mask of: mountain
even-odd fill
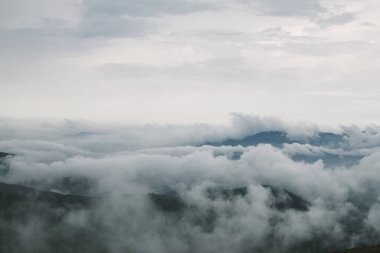
[[[333,148],[344,147],[345,139],[348,136],[344,134],[337,134],[326,132],[321,132],[313,136],[306,139],[298,139],[289,137],[285,132],[277,131],[266,131],[247,136],[241,139],[228,139],[220,142],[210,143],[205,143],[205,145],[218,146],[241,146],[245,147],[254,146],[261,144],[268,144],[278,148],[282,148],[284,144],[291,144],[295,143],[302,144],[308,144],[312,146],[319,147]],[[360,155],[353,155],[329,153],[326,151],[321,151],[321,154],[316,155],[296,154],[292,155],[291,159],[295,161],[302,161],[306,163],[314,163],[321,159],[324,163],[325,167],[330,168],[340,166],[350,167],[357,164],[364,157]],[[242,153],[237,151],[233,155],[230,159],[239,160]]]
[[[0,183],[0,252],[14,253],[23,252],[43,252],[74,253],[78,252],[105,253],[110,253],[105,235],[114,233],[109,227],[107,215],[111,217],[115,211],[108,208],[116,208],[113,206],[107,207],[107,201],[103,203],[107,195],[92,197],[73,195],[67,195],[15,185]],[[212,233],[215,225],[219,218],[214,208],[205,209],[193,204],[189,204],[175,192],[171,191],[166,194],[150,193],[146,195],[123,195],[122,198],[133,204],[136,200],[147,199],[154,207],[152,215],[163,215],[169,224],[174,224],[186,222],[191,226],[198,227],[205,233]],[[281,212],[292,210],[299,212],[305,212],[309,210],[310,204],[301,197],[284,189],[267,185],[263,185],[270,193],[269,207]],[[228,201],[232,204],[248,195],[248,187],[232,188],[215,187],[206,190],[206,196],[212,201]],[[306,242],[293,249],[282,252],[323,252],[319,245],[321,239],[315,238],[310,242]],[[365,253],[380,252],[378,247],[373,246],[334,252],[335,253]],[[86,214],[86,221],[83,225],[80,218],[82,214]],[[124,215],[118,221],[121,225],[124,219],[132,218]],[[104,209],[98,209],[99,205],[110,210],[104,213]],[[74,223],[67,221],[74,217]],[[256,252],[270,252],[264,249]],[[25,243],[25,237],[30,238]],[[122,199],[118,200],[124,203]]]
[[[7,161],[7,158],[13,157],[15,155],[8,153],[0,152],[0,176],[6,175],[9,171],[9,165]]]
[[[380,245],[375,245],[377,246],[365,246],[349,249],[343,250],[332,252],[333,253],[380,253]]]
[[[104,253],[104,247],[97,242],[99,236],[93,232],[91,227],[87,228],[83,228],[76,226],[71,226],[65,221],[73,214],[83,212],[91,209],[95,204],[95,199],[86,197],[71,195],[64,195],[47,191],[43,191],[17,185],[0,183],[0,252],[8,253],[31,252],[44,252],[71,253],[82,252]]]
[[[269,144],[273,146],[279,147],[286,143],[298,143],[303,144],[307,143],[314,146],[329,146],[334,147],[340,145],[344,140],[344,135],[337,134],[326,132],[321,132],[314,136],[310,137],[305,140],[298,139],[289,137],[286,132],[276,131],[266,131],[250,135],[240,139],[229,139],[219,142],[211,143],[207,143],[204,145],[221,146],[236,146],[240,145],[244,147],[256,145],[261,144]]]
[[[236,146],[240,145],[244,147],[261,144],[270,144],[274,146],[278,146],[285,143],[291,143],[295,141],[293,141],[287,137],[286,133],[277,131],[270,131],[266,132],[263,132],[252,135],[247,136],[241,139],[228,139],[219,143],[212,143],[208,145],[219,146]]]
[[[0,214],[4,215],[8,212],[14,214],[13,209],[15,207],[22,207],[27,213],[35,209],[30,206],[35,206],[39,204],[47,205],[51,207],[68,208],[66,209],[84,207],[88,207],[95,198],[73,195],[65,195],[48,191],[32,189],[32,188],[12,184],[0,183],[0,206],[2,207],[0,210]]]
[[[96,182],[83,177],[62,177],[43,189],[54,189],[60,191],[60,193],[18,185],[0,183],[0,252],[13,253],[25,252],[48,253],[52,252],[63,253],[74,253],[81,252],[102,253],[115,252],[109,248],[115,237],[120,238],[120,235],[133,238],[135,230],[130,231],[129,226],[133,225],[139,227],[139,231],[144,234],[151,229],[163,228],[154,224],[156,216],[169,228],[186,226],[204,235],[212,235],[219,232],[220,226],[231,210],[240,210],[239,204],[251,201],[252,193],[249,187],[244,186],[232,188],[217,186],[204,189],[203,196],[199,203],[189,200],[184,196],[169,187],[162,190],[145,194],[129,194],[131,195],[109,193],[97,196],[87,196]],[[302,215],[311,210],[312,204],[300,196],[286,189],[269,185],[262,185],[268,195],[265,205],[270,208],[270,212],[274,214],[270,222],[270,229],[274,229],[263,240],[263,248],[257,248],[253,245],[247,252],[270,253],[277,252],[292,253],[296,252],[323,253],[346,246],[345,242],[336,242],[327,235],[316,235],[312,238],[304,241],[296,242],[288,249],[280,251],[272,245],[273,241],[281,239],[276,237],[276,224],[281,224],[283,215],[290,215],[296,213]],[[339,251],[335,253],[356,253],[379,252],[376,247],[359,249],[363,251]],[[6,167],[12,154],[0,153],[0,162]],[[358,230],[358,223],[354,219],[351,226],[347,225],[348,230]],[[138,249],[122,248],[123,252],[143,252]],[[227,207],[234,207],[229,210],[220,210],[220,203]],[[375,243],[376,239],[367,241]],[[357,216],[354,212],[353,219]]]
[[[3,152],[0,152],[0,159],[13,156],[15,155],[13,154]]]

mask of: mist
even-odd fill
[[[1,119],[0,151],[10,154],[1,158],[0,177],[2,183],[56,194],[46,199],[38,192],[29,198],[35,201],[26,205],[12,204],[6,209],[12,220],[1,218],[2,241],[1,248],[3,252],[48,252],[59,249],[58,252],[293,252],[323,252],[360,245],[379,243],[380,229],[379,169],[380,161],[380,127],[373,125],[363,128],[356,126],[323,127],[310,123],[287,123],[280,119],[234,114],[230,126],[216,126],[203,124],[187,125],[155,125],[133,126],[67,120],[59,121]],[[65,196],[71,200],[63,206],[55,204],[57,196]],[[276,140],[284,137],[284,144]]]

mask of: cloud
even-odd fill
[[[346,247],[362,242],[378,242],[370,238],[378,236],[378,187],[380,179],[377,167],[380,162],[378,146],[375,141],[363,146],[362,140],[372,140],[371,136],[377,136],[378,128],[370,125],[366,130],[356,127],[335,128],[354,140],[337,149],[315,147],[309,144],[289,144],[279,147],[264,145],[245,147],[217,147],[201,144],[210,140],[237,139],[258,132],[275,130],[289,132],[304,142],[322,128],[313,124],[285,122],[278,118],[256,117],[235,113],[231,126],[193,125],[171,125],[129,126],[69,120],[58,121],[0,119],[0,150],[17,154],[8,160],[10,168],[9,173],[1,176],[1,181],[64,193],[89,194],[103,197],[98,206],[88,210],[74,210],[61,214],[62,223],[52,231],[42,218],[31,216],[27,223],[20,224],[16,229],[21,245],[49,252],[49,234],[57,236],[64,231],[81,231],[87,235],[96,230],[100,245],[112,253],[127,250],[146,252],[171,252],[186,251],[209,252],[244,252],[251,250],[270,252],[303,252],[309,243],[317,243],[319,249],[330,249],[334,247]],[[290,159],[291,153],[321,154],[318,152],[333,152],[340,154],[347,152],[362,152],[365,146],[365,157],[356,166],[325,168],[322,162],[307,163]],[[187,207],[177,215],[163,212],[144,195],[150,192],[169,194],[174,191]],[[278,210],[272,207],[276,197],[286,201],[292,193],[309,203],[309,208],[303,211],[291,209]],[[238,187],[247,187],[246,194],[233,197],[210,197],[210,189],[233,189]],[[232,156],[237,152],[241,153],[238,158]],[[271,189],[278,189],[277,197]],[[48,209],[52,214],[59,211]]]
[[[108,1],[100,0],[86,0],[84,2],[86,14],[90,16],[94,15],[107,16],[113,17],[126,15],[127,16],[153,16],[161,14],[180,14],[198,11],[211,10],[216,9],[216,5],[215,5],[210,1],[182,0],[143,0],[138,2],[129,0],[125,1],[117,0]]]
[[[145,18],[151,18],[159,15],[168,14],[176,15],[200,11],[211,10],[217,9],[215,5],[206,2],[185,0],[156,0],[130,1],[114,0],[110,1],[98,0],[86,0],[83,4],[84,11],[81,24],[79,26],[78,34],[85,37],[96,37],[100,36],[107,37],[118,37],[141,36],[156,30],[155,25]]]
[[[368,217],[367,222],[369,226],[373,227],[376,231],[380,232],[380,226],[379,222],[380,216],[380,206],[379,204],[375,204],[371,209],[369,213],[368,212]]]
[[[60,117],[116,120],[137,118],[143,122],[154,121],[184,122],[180,111],[192,109],[187,122],[200,121],[225,122],[227,111],[249,112],[253,110],[263,114],[274,114],[297,119],[323,121],[332,120],[348,122],[355,115],[367,122],[371,121],[371,115],[376,114],[377,101],[374,97],[378,91],[375,58],[377,36],[373,28],[362,26],[364,22],[376,24],[375,5],[371,8],[365,3],[358,5],[348,1],[343,5],[333,2],[307,1],[156,1],[91,1],[72,0],[63,2],[39,0],[34,4],[17,1],[2,1],[2,9],[0,35],[0,70],[3,95],[1,99],[2,115],[16,116],[56,116]],[[284,102],[289,106],[285,112],[279,109]],[[356,95],[350,99],[342,97],[343,93]],[[278,87],[283,87],[284,94],[277,93]],[[221,102],[219,98],[229,96],[229,100]],[[202,110],[201,104],[213,109]],[[162,113],[153,110],[158,107],[162,108]],[[168,100],[163,96],[169,96],[175,99]]]
[[[268,88],[272,87],[282,82],[288,82],[296,76],[292,73],[287,73],[281,70],[277,71],[277,75],[270,75],[270,71],[255,63],[251,63],[246,57],[231,56],[233,57],[226,57],[212,58],[205,60],[194,62],[185,62],[180,64],[167,66],[162,66],[142,64],[127,64],[113,63],[103,64],[96,67],[96,71],[102,76],[113,79],[147,80],[143,85],[147,85],[151,82],[155,83],[159,79],[166,79],[165,85],[172,84],[177,86],[178,82],[182,83],[181,88],[186,89],[188,84],[191,84],[191,90],[196,82],[201,88],[204,87],[203,83],[211,84],[224,82],[227,86],[236,85],[234,86],[257,85],[263,83],[268,83]],[[212,89],[217,89],[212,85],[207,85]]]
[[[62,216],[62,223],[56,228],[36,214],[10,228],[6,220],[0,220],[0,238],[4,228],[18,239],[13,243],[22,251],[54,252],[48,240],[53,234],[63,245],[74,238],[95,238],[100,249],[111,253],[126,252],[306,252],[305,245],[317,245],[318,249],[343,248],[363,243],[379,243],[379,200],[380,128],[372,124],[366,127],[348,126],[326,128],[312,123],[286,122],[276,117],[260,117],[233,112],[232,121],[227,125],[192,124],[186,125],[127,125],[71,120],[30,120],[0,119],[0,151],[17,154],[1,163],[0,181],[58,192],[102,196],[98,206],[90,210],[71,210],[41,209]],[[157,0],[63,1],[37,0],[32,3],[5,0],[0,3],[0,70],[2,95],[0,102],[4,115],[72,117],[130,121],[214,122],[228,111],[267,113],[325,121],[358,121],[364,118],[371,122],[377,111],[378,78],[376,62],[378,36],[376,32],[378,6],[348,2],[344,5],[314,0],[224,1]],[[270,145],[219,147],[202,144],[219,143],[228,139],[240,139],[264,131],[282,131],[299,142],[276,147]],[[173,190],[189,209],[178,216],[161,211],[145,195],[150,192],[173,194]],[[294,194],[310,204],[308,211],[289,209],[280,211],[273,208],[274,196],[268,185]],[[344,135],[344,141],[336,147],[316,147],[307,141],[317,133],[326,131]],[[210,189],[231,189],[247,186],[247,195],[232,198],[209,198]],[[337,157],[338,162],[329,167],[322,156]],[[349,165],[341,163],[354,155],[355,163]],[[286,200],[290,195],[283,192],[278,197]]]
[[[35,8],[38,4],[31,6],[22,4],[18,2],[4,1],[2,10],[8,10],[14,12],[14,17],[7,12],[6,15],[2,15],[3,19],[2,26],[0,26],[0,36],[1,40],[0,49],[11,50],[12,52],[20,50],[30,52],[61,52],[65,53],[74,51],[84,53],[88,47],[95,48],[99,46],[98,42],[90,42],[91,38],[101,38],[136,37],[145,36],[158,30],[157,25],[147,18],[157,15],[164,14],[179,14],[216,8],[209,4],[199,2],[175,0],[171,1],[146,1],[146,4],[142,1],[120,1],[116,0],[108,1],[77,1],[75,0],[62,4],[56,1],[52,2],[41,0],[40,3],[44,8]],[[15,20],[15,16],[22,16],[23,18]],[[27,15],[22,15],[19,13],[27,13]],[[85,47],[79,46],[85,44]]]
[[[333,55],[350,55],[356,52],[356,53],[360,50],[365,50],[364,48],[373,46],[372,44],[365,41],[356,40],[358,41],[334,41],[326,42],[328,41],[322,42],[323,41],[317,42],[306,42],[296,43],[298,42],[292,43],[294,42],[285,43],[284,49],[292,53],[302,55],[311,55],[317,57],[327,57]]]
[[[78,28],[74,31],[76,35],[82,37],[86,38],[97,37],[108,37],[112,38],[117,37],[137,37],[146,35],[151,32],[155,30],[154,25],[145,20],[140,20],[136,18],[132,18],[124,17],[117,18],[113,17],[105,19],[101,18],[96,20],[96,17],[91,17],[85,19]]]
[[[343,13],[332,15],[326,18],[321,18],[318,22],[319,24],[323,26],[338,25],[343,25],[351,22],[355,20],[356,18],[356,14],[351,12],[343,12]]]
[[[241,2],[254,5],[256,5],[261,13],[266,15],[281,16],[290,17],[295,16],[304,17],[312,19],[316,17],[320,14],[326,11],[326,9],[319,0],[304,0],[306,1],[298,0],[292,0],[278,1],[274,0],[264,1],[266,0],[252,1],[247,0]]]
[[[46,0],[38,0],[32,3],[18,0],[13,1],[5,0],[0,2],[0,27],[9,29],[26,28],[37,28],[45,22],[50,21],[59,22],[63,25],[68,26],[72,26],[79,22],[81,15],[81,0],[69,0],[64,2],[55,0],[50,1]]]

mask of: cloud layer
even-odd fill
[[[99,231],[100,240],[108,252],[121,252],[127,250],[134,252],[245,252],[251,250],[262,252],[315,252],[369,243],[374,244],[379,242],[379,187],[380,179],[378,171],[380,138],[378,125],[362,128],[351,126],[328,129],[344,136],[339,146],[312,146],[307,141],[326,129],[310,124],[290,124],[274,118],[261,118],[236,114],[231,127],[217,127],[210,125],[135,126],[109,125],[80,121],[27,121],[8,119],[1,119],[0,150],[17,155],[6,159],[10,171],[1,176],[1,181],[64,193],[104,196],[100,205],[89,211],[72,211],[65,214],[63,223],[67,230],[82,227],[88,232],[93,228],[94,221],[103,228]],[[275,147],[269,144],[260,144],[256,146],[213,146],[201,144],[233,139],[238,140],[250,135],[267,131],[281,131],[299,142]],[[188,208],[179,217],[160,211],[145,197],[147,193],[169,194],[174,191]],[[44,244],[45,223],[36,224],[33,220],[20,225],[19,240],[25,245],[36,240],[30,247],[39,247]],[[293,159],[296,154],[315,156],[323,154],[333,154],[340,156],[351,154],[360,155],[356,164],[350,165],[340,164],[327,168],[321,158],[313,162]],[[290,195],[275,195],[268,186],[294,194],[310,205],[307,210],[273,208],[273,201],[280,196],[286,201]],[[235,189],[246,186],[247,194],[230,198],[210,197],[210,189]]]

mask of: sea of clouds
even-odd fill
[[[215,126],[203,124],[185,125],[150,125],[138,126],[67,120],[19,120],[7,118],[0,119],[0,151],[15,154],[7,158],[8,170],[0,175],[1,182],[20,185],[67,194],[75,194],[89,196],[103,196],[100,204],[93,210],[78,210],[65,214],[63,233],[71,233],[69,228],[94,230],[105,252],[290,252],[321,252],[325,250],[350,247],[362,244],[380,243],[380,127],[375,125],[365,127],[351,126],[323,127],[310,123],[288,123],[276,118],[233,114],[230,126]],[[44,240],[48,229],[47,225],[32,220],[16,225],[21,245],[39,252],[50,251]],[[278,148],[269,144],[261,144],[254,146],[234,146],[210,145],[229,139],[239,140],[247,136],[266,131],[280,131],[300,142],[286,143]],[[149,193],[165,194],[172,191],[190,208],[179,217],[159,210],[144,196]],[[267,186],[276,187],[297,195],[310,205],[307,211],[293,209],[279,210],[272,207],[273,195]],[[327,167],[322,158],[311,162],[293,159],[294,155],[317,156],[332,154],[343,158],[348,155],[359,157],[350,167],[345,164]],[[321,132],[327,132],[342,135],[344,140],[340,145],[315,146],[307,141]],[[247,186],[247,194],[230,199],[208,197],[208,190],[215,188],[232,189]],[[203,225],[199,221],[209,216],[212,211],[212,225]],[[62,179],[71,180],[71,188],[62,186]],[[95,230],[92,220],[100,224],[102,229]]]

